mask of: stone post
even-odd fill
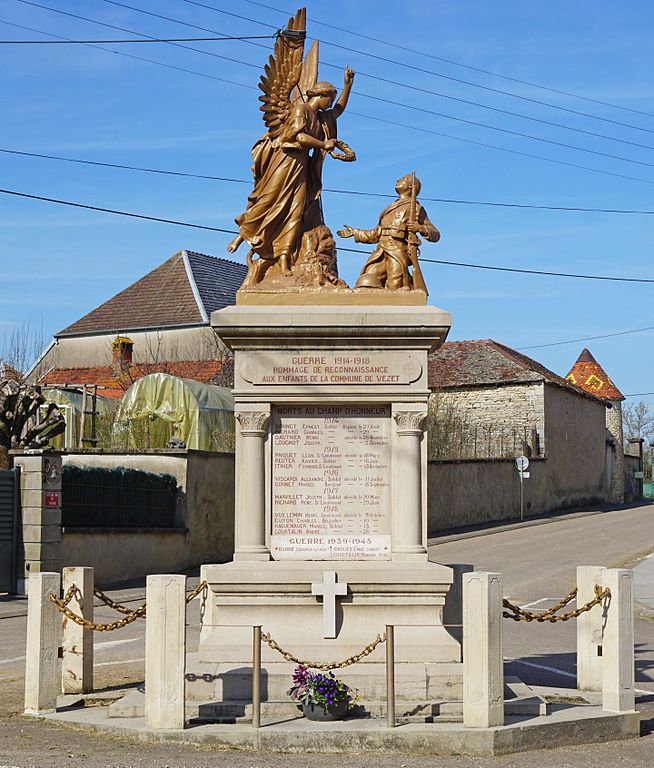
[[[604,710],[615,712],[630,712],[635,710],[634,656],[633,571],[626,569],[606,569],[603,586],[612,590],[606,613],[602,647],[603,682],[602,687],[602,706]]]
[[[93,691],[93,631],[85,628],[63,616],[62,654],[62,692],[67,693],[87,693]],[[93,621],[94,581],[93,567],[64,567],[62,590],[64,596],[73,584],[77,588],[68,606],[76,614],[88,620]]]
[[[602,691],[602,658],[601,654],[602,640],[603,615],[602,606],[598,605],[589,611],[581,614],[576,620],[577,640],[577,689],[584,691]],[[584,605],[596,597],[594,589],[596,584],[602,587],[604,580],[605,568],[601,566],[578,566],[577,571],[577,606]]]
[[[427,415],[426,410],[400,410],[401,406],[396,404],[393,409],[393,417],[397,425],[394,449],[394,466],[392,536],[392,558],[397,560],[426,558],[427,552],[423,536],[423,501],[422,497],[423,479],[423,467],[421,442],[424,434],[423,426]]]
[[[35,572],[29,574],[27,619],[25,689],[25,714],[37,714],[55,711],[58,692],[58,678],[57,673],[60,614],[56,607],[48,598],[48,594],[52,592],[59,597],[61,580],[59,573]]]
[[[501,575],[496,573],[472,572],[463,575],[463,721],[465,727],[487,728],[504,724],[502,620],[502,590]]]
[[[61,567],[60,558],[62,517],[61,510],[61,475],[62,467],[61,454],[36,452],[14,456],[14,465],[21,467],[21,503],[23,554],[23,577],[19,578],[18,593],[25,592],[29,573],[41,571],[58,573]]]
[[[145,698],[145,727],[159,729],[183,729],[185,722],[185,668],[186,634],[186,575],[149,575],[146,582],[146,598],[147,604],[146,619]]]
[[[236,491],[235,547],[234,560],[270,560],[270,553],[266,543],[265,444],[270,413],[269,407],[262,406],[258,411],[240,411],[235,414],[239,427],[237,438]]]

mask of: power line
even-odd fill
[[[633,278],[583,274],[555,272],[551,271],[525,269],[473,264],[455,261],[439,260],[421,257],[420,261],[438,264],[488,270],[523,274],[540,275],[580,279],[595,280],[617,282],[640,283],[654,283],[654,278]]]
[[[250,90],[258,90],[253,86],[203,72],[139,56],[122,51],[118,51],[89,43],[88,46],[98,50],[138,61],[156,65],[169,69],[216,81],[249,89]],[[0,19],[0,23],[14,27],[65,40],[69,39],[60,35],[31,27]]]
[[[274,38],[278,35],[261,35],[259,36],[236,36],[214,37],[167,38],[130,39],[82,40],[0,40],[0,45],[58,45],[79,44],[83,45],[96,44],[118,44],[141,43],[160,43],[209,41],[213,42],[232,41],[239,41]]]
[[[30,0],[17,0],[17,2],[47,10],[56,13],[127,33],[136,35],[153,40],[157,39],[152,36],[126,28],[104,22],[77,14],[53,8],[49,6]],[[166,44],[179,48],[226,61],[260,69],[260,65],[225,56],[212,52],[177,43],[166,43]]]
[[[608,153],[537,136],[514,130],[497,126],[491,124],[451,115],[426,108],[412,105],[375,95],[366,94],[359,91],[353,91],[355,95],[368,99],[431,115],[448,119],[476,127],[480,127],[518,137],[537,141],[559,147],[573,150],[634,164],[650,167],[654,167],[654,163],[624,157]]]
[[[400,61],[395,60],[355,48],[351,48],[335,42],[321,39],[321,43],[344,50],[408,69],[491,92],[574,114],[649,133],[654,133],[653,130],[580,111],[510,92],[477,83],[419,67]],[[271,24],[232,12],[223,10],[197,0],[183,0],[183,2],[208,9],[216,12],[270,28]]]
[[[0,148],[0,153],[100,167],[182,177],[242,184],[252,184],[251,180],[172,170],[108,162],[17,150],[6,148]],[[602,208],[562,206],[529,204],[431,197],[421,196],[422,201],[449,204],[488,206],[492,207],[569,212],[644,215],[654,215],[654,210]],[[383,193],[358,190],[335,189],[324,187],[323,192],[335,194],[395,199],[395,195]]]
[[[580,164],[547,157],[527,152],[450,134],[396,121],[348,110],[348,114],[373,120],[376,122],[434,135],[469,144],[564,166],[600,174],[653,185],[654,181],[617,172],[594,168]],[[202,77],[237,86],[257,90],[254,86],[250,86],[228,79],[143,57],[90,44],[90,47],[117,55]],[[44,8],[53,12],[75,17],[93,23],[114,28],[124,29],[88,18],[73,14],[36,3],[31,0],[17,0],[20,2]],[[25,29],[61,39],[69,39],[56,34],[5,21],[1,22],[7,25]],[[207,54],[237,63],[260,69],[258,65],[252,64],[216,54]],[[185,46],[176,46],[203,53],[207,52]],[[114,0],[105,0],[106,3]]]
[[[561,147],[635,164],[654,167],[654,163],[632,159],[536,136],[472,120],[461,118],[436,111],[410,105],[356,91],[355,94],[370,99],[421,112],[467,124],[489,129],[532,140],[546,143]],[[507,114],[602,138],[653,150],[654,147],[624,140],[535,118],[487,106],[479,103],[453,97],[384,78],[371,75],[366,75],[372,78],[386,82],[420,91],[442,96]],[[186,2],[267,27],[271,26],[264,22],[227,11],[193,0],[183,0]],[[102,0],[105,2],[127,8],[139,12],[163,18],[175,23],[186,25],[185,21],[169,17],[165,17],[113,0]],[[336,65],[328,64],[328,66],[340,68]],[[20,0],[20,2],[29,2],[29,0]],[[338,47],[343,47],[336,44],[332,44]],[[380,58],[370,54],[375,58]]]
[[[412,47],[410,52],[429,59],[450,64],[473,71],[525,85],[560,95],[571,97],[604,106],[608,106],[619,110],[654,118],[654,114],[571,92],[558,89],[485,69],[418,50]],[[344,28],[311,18],[312,23],[355,36],[394,48],[406,53],[407,49],[405,45],[398,44],[382,39]],[[272,10],[289,15],[287,12],[256,0],[244,0],[250,4]],[[556,105],[548,104],[548,106],[556,107]]]
[[[0,194],[35,200],[128,217],[133,218],[229,234],[238,234],[237,231],[186,222],[182,221],[130,212],[87,204],[20,192],[14,190],[0,189]],[[654,279],[644,278],[633,278],[552,272],[552,271],[522,269],[496,266],[480,265],[444,260],[438,260],[421,257],[419,261],[431,263],[488,270],[526,274],[608,281],[613,282],[646,283],[654,283]],[[372,251],[345,247],[340,247],[336,250],[370,255]]]
[[[187,227],[192,228],[217,232],[231,234],[238,234],[236,231],[170,219],[152,216],[86,204],[54,198],[24,193],[12,190],[0,189],[0,193],[13,196],[68,206],[100,212],[124,216],[132,218]]]
[[[519,113],[437,91],[394,80],[358,70],[356,74],[370,79],[415,91],[421,93],[425,93],[453,101],[486,109],[497,113],[519,118],[577,133],[640,148],[654,151],[654,146],[644,144],[579,128],[532,116]],[[166,20],[179,25],[192,27],[217,34],[224,34],[221,32],[191,24],[183,20],[141,9],[117,0],[103,0],[103,2],[140,13],[149,16]],[[340,71],[340,66],[329,62],[321,61],[323,65]],[[270,26],[262,22],[255,22],[265,26]]]
[[[643,393],[639,393],[629,394],[625,395],[625,398],[639,397],[646,396],[654,395],[654,392],[645,392]]]
[[[542,348],[596,340],[644,332],[654,330],[654,326],[642,328],[587,337],[572,339],[561,341],[529,346],[515,348],[519,351],[538,349]]]

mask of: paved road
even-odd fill
[[[540,525],[532,525],[431,545],[431,558],[446,563],[473,563],[476,569],[502,572],[505,595],[522,605],[534,603],[534,608],[546,608],[573,587],[577,564],[637,565],[639,590],[651,593],[654,558],[643,559],[654,551],[654,505],[578,517],[569,516]],[[93,768],[140,766],[147,768],[204,768],[208,765],[242,768],[330,768],[343,762],[343,757],[253,754],[229,752],[208,753],[188,748],[146,745],[84,733],[20,716],[24,662],[25,600],[0,600],[0,766],[55,768],[82,766]],[[355,756],[347,758],[348,764],[360,768],[473,768],[510,767],[531,768],[580,768],[617,765],[652,768],[654,749],[654,620],[636,619],[636,681],[645,737],[638,740],[528,753],[500,758],[446,758]],[[504,625],[505,655],[510,660],[506,670],[533,684],[547,684],[563,688],[574,686],[575,623],[536,625],[506,621]],[[114,636],[98,638],[95,673],[96,687],[122,686],[129,682],[143,680],[143,622],[137,622]],[[121,603],[132,599],[135,606],[143,597],[143,587],[137,585],[111,594]],[[197,641],[197,613],[190,613],[192,643]],[[97,614],[100,619],[114,617],[112,612],[101,608]]]

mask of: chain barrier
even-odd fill
[[[353,665],[372,653],[379,644],[386,642],[386,633],[380,634],[360,652],[340,662],[315,662],[302,660],[285,650],[271,637],[270,633],[262,633],[261,638],[271,649],[276,651],[282,655],[284,659],[305,667],[322,671],[328,671],[334,669],[344,668]]]
[[[90,621],[72,611],[68,606],[73,597],[80,592],[78,588],[74,583],[67,591],[62,600],[52,592],[48,593],[48,598],[62,614],[75,623],[89,630],[96,631],[112,631],[126,626],[139,618],[144,618],[146,614],[146,601],[135,609],[131,609],[114,601],[104,593],[95,588],[93,594],[107,606],[125,615],[125,618],[110,623],[99,623]],[[203,581],[191,592],[186,597],[186,604],[190,603],[193,599],[206,590],[208,586],[207,582]]]
[[[560,621],[567,621],[577,617],[583,613],[589,611],[611,594],[610,589],[606,588],[602,590],[601,586],[596,584],[594,588],[595,597],[586,604],[564,614],[557,615],[558,611],[576,598],[578,590],[574,589],[552,607],[540,613],[536,613],[523,609],[504,598],[502,603],[505,610],[502,615],[515,621],[524,621],[529,622],[533,621],[554,623]]]

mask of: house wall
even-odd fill
[[[462,417],[471,426],[501,425],[509,429],[521,430],[534,428],[538,430],[541,451],[545,450],[544,441],[544,383],[541,381],[517,384],[509,384],[497,386],[459,388],[435,392],[432,396],[432,403],[447,414],[448,410]]]
[[[205,563],[229,561],[233,556],[234,494],[234,455],[197,451],[181,451],[167,454],[154,452],[141,454],[70,453],[63,456],[64,465],[115,467],[124,466],[151,472],[164,472],[174,475],[178,484],[178,501],[175,519],[177,529],[63,529],[61,540],[61,564],[94,566],[96,582],[105,584],[141,577],[149,573],[165,573],[186,570]]]
[[[160,331],[131,331],[127,329],[120,332],[134,341],[133,362],[140,363],[185,360],[209,360],[219,358],[224,354],[224,347],[215,334],[207,325],[187,328],[173,329],[164,329]],[[30,378],[36,379],[54,367],[64,368],[87,367],[110,365],[112,361],[112,343],[118,333],[56,338],[53,347],[47,351]]]
[[[570,390],[548,384],[545,389],[545,426],[547,443],[548,487],[551,508],[588,504],[607,501],[604,478],[606,434],[605,430],[606,408],[601,401],[579,395]]]
[[[620,400],[610,400],[612,407],[606,410],[606,427],[613,438],[615,442],[615,448],[613,454],[611,480],[611,501],[614,503],[622,503],[625,499],[625,481],[626,467],[623,460],[624,448],[624,439],[622,417],[622,405]]]
[[[642,471],[642,461],[640,456],[625,454],[624,457],[624,501],[628,503],[630,502],[639,501],[643,498],[643,479],[635,478],[635,473]]]
[[[529,478],[524,480],[524,517],[532,516],[563,508],[604,502],[608,500],[608,489],[604,482],[605,454],[605,405],[557,386],[546,384],[542,390],[544,442],[547,447],[545,458],[531,458]],[[448,529],[519,518],[520,514],[520,484],[513,459],[487,460],[470,460],[430,461],[428,471],[428,529],[431,534]],[[488,391],[496,407],[495,418],[510,421],[511,417],[497,400],[496,391]]]

